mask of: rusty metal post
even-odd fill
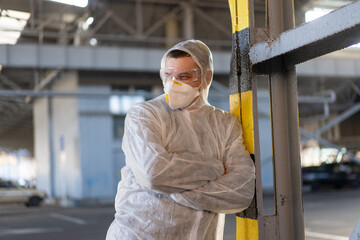
[[[248,0],[229,0],[229,6],[231,14],[233,39],[232,38],[233,45],[231,63],[230,79],[229,83],[230,87],[230,109],[231,113],[237,116],[242,125],[244,142],[246,148],[255,163],[256,171],[256,193],[250,206],[242,212],[236,215],[237,226],[236,239],[241,240],[255,240],[259,239],[258,204],[262,205],[262,198],[257,196],[262,196],[261,177],[259,151],[257,111],[256,76],[252,74],[249,58],[250,39],[254,28],[253,13],[253,2]]]
[[[284,62],[284,58],[280,58],[271,65],[270,82],[270,96],[272,131],[274,166],[274,181],[275,205],[277,220],[277,231],[278,239],[285,240],[297,239],[304,240],[304,225],[301,186],[301,169],[299,139],[299,132],[297,94],[297,81],[296,77],[295,66],[285,66]],[[294,21],[293,0],[269,0],[268,13],[269,18],[268,22],[270,37],[273,41],[283,32],[294,27]],[[266,237],[266,239],[274,239],[272,238]]]

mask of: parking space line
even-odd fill
[[[340,236],[336,235],[321,233],[306,231],[305,230],[305,234],[307,237],[311,237],[327,240],[347,240],[350,238],[348,237]]]
[[[64,230],[61,228],[22,228],[18,229],[1,229],[0,232],[0,236],[15,235],[20,235],[35,234],[44,233],[57,232],[61,232]]]
[[[54,213],[50,213],[50,216],[54,218],[60,219],[66,221],[67,221],[81,225],[85,225],[86,223],[87,222],[81,219],[68,216],[62,215],[63,214]]]

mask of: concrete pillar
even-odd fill
[[[34,101],[33,108],[34,137],[34,152],[35,158],[37,165],[37,180],[37,188],[43,190],[47,192],[48,196],[52,196],[52,192],[51,181],[52,183],[51,174],[50,153],[49,136],[48,131],[49,125],[48,106],[49,102],[47,98],[39,98]]]
[[[36,98],[33,105],[34,125],[34,136],[35,158],[37,162],[37,184],[38,188],[46,191],[50,197],[64,200],[63,203],[69,198],[82,198],[80,158],[76,142],[79,137],[78,115],[77,98],[50,98]],[[56,91],[77,91],[78,79],[76,70],[64,74],[61,78],[56,81],[51,90]]]
[[[179,37],[179,27],[178,22],[176,16],[171,17],[173,18],[168,19],[165,26],[166,36],[166,47],[167,49],[173,46],[176,42]]]
[[[193,39],[194,37],[194,15],[192,7],[189,3],[185,3],[185,1],[182,5],[183,9],[184,9],[183,26],[183,34],[185,39]]]

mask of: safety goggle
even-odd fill
[[[187,83],[196,82],[200,77],[200,69],[196,68],[197,69],[181,68],[174,68],[170,67],[168,68],[161,68],[160,71],[160,76],[163,82],[166,82],[174,80],[174,79],[181,82]]]

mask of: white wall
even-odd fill
[[[37,188],[46,191],[48,195],[51,195],[51,183],[50,160],[50,154],[49,135],[48,131],[49,127],[48,110],[48,99],[44,98],[39,98],[34,101],[33,106],[33,112],[34,134],[34,152],[35,160],[37,164]]]
[[[82,164],[81,166],[83,173],[83,197],[92,199],[101,198],[113,198],[116,192],[116,188],[114,188],[114,163],[113,142],[113,121],[109,109],[109,97],[103,97],[101,98],[83,98],[79,99],[79,113],[80,135],[80,144]],[[82,86],[78,88],[80,92],[110,92],[110,86]]]

